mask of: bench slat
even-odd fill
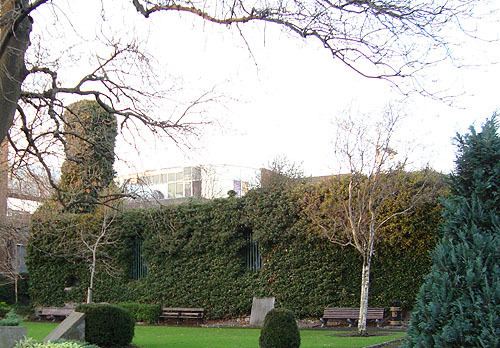
[[[164,311],[174,311],[191,312],[204,312],[204,309],[202,308],[183,308],[169,307],[165,307],[161,309]]]
[[[170,307],[162,307],[162,313],[159,318],[168,319],[203,319],[204,313],[204,308],[190,308]]]
[[[41,307],[36,309],[36,315],[41,318],[43,317],[48,318],[61,317],[65,317],[69,316],[73,311],[74,313],[74,308],[64,307]]]
[[[323,319],[351,319],[356,320],[359,316],[359,308],[325,308],[324,312]],[[367,313],[367,319],[371,320],[384,319],[384,312],[385,312],[384,308],[368,308]]]

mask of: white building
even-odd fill
[[[204,198],[208,199],[227,197],[229,191],[234,191],[236,196],[240,197],[247,193],[250,188],[256,183],[260,174],[260,169],[239,166],[227,165],[199,165],[201,166],[179,167],[173,167],[125,175],[118,177],[118,183],[125,186],[129,192],[135,193],[139,196],[161,199]]]

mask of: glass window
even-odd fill
[[[174,182],[175,180],[175,173],[168,173],[168,181],[170,182]]]
[[[175,183],[169,183],[168,186],[168,198],[175,198],[175,193],[176,187]]]
[[[161,176],[159,175],[154,175],[153,178],[153,183],[156,184],[160,184]]]
[[[184,174],[183,172],[179,172],[177,173],[176,174],[176,181],[183,181],[184,179]]]
[[[183,197],[184,195],[184,184],[182,183],[176,183],[176,198]]]
[[[184,176],[183,180],[186,181],[191,181],[192,179],[191,174],[192,172],[191,167],[188,167],[184,168]]]
[[[166,174],[161,174],[161,183],[166,184],[168,181],[168,175]]]

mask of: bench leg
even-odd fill
[[[349,325],[350,328],[352,328],[355,323],[355,320],[349,319],[347,319],[347,321]]]

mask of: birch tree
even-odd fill
[[[358,331],[360,335],[367,335],[367,314],[372,260],[376,250],[376,242],[384,225],[397,216],[408,213],[413,209],[416,203],[424,197],[424,192],[428,189],[425,176],[415,190],[414,194],[402,209],[386,214],[385,203],[395,197],[404,185],[404,181],[408,179],[405,170],[406,161],[404,157],[399,156],[393,146],[393,138],[399,117],[392,108],[388,107],[384,115],[383,120],[373,125],[348,117],[339,121],[335,150],[339,163],[346,169],[334,178],[332,192],[326,197],[319,197],[314,193],[305,196],[305,212],[321,232],[331,243],[345,247],[350,246],[355,248],[361,257],[362,263]]]
[[[115,219],[117,211],[107,208],[102,215],[102,221],[100,229],[94,231],[90,230],[79,230],[80,234],[81,248],[80,247],[81,256],[86,262],[89,273],[89,281],[87,291],[86,303],[93,303],[93,298],[95,282],[95,276],[99,266],[103,271],[112,276],[117,272],[112,262],[113,258],[109,254],[108,250],[114,245],[118,244],[118,237],[111,226]]]

